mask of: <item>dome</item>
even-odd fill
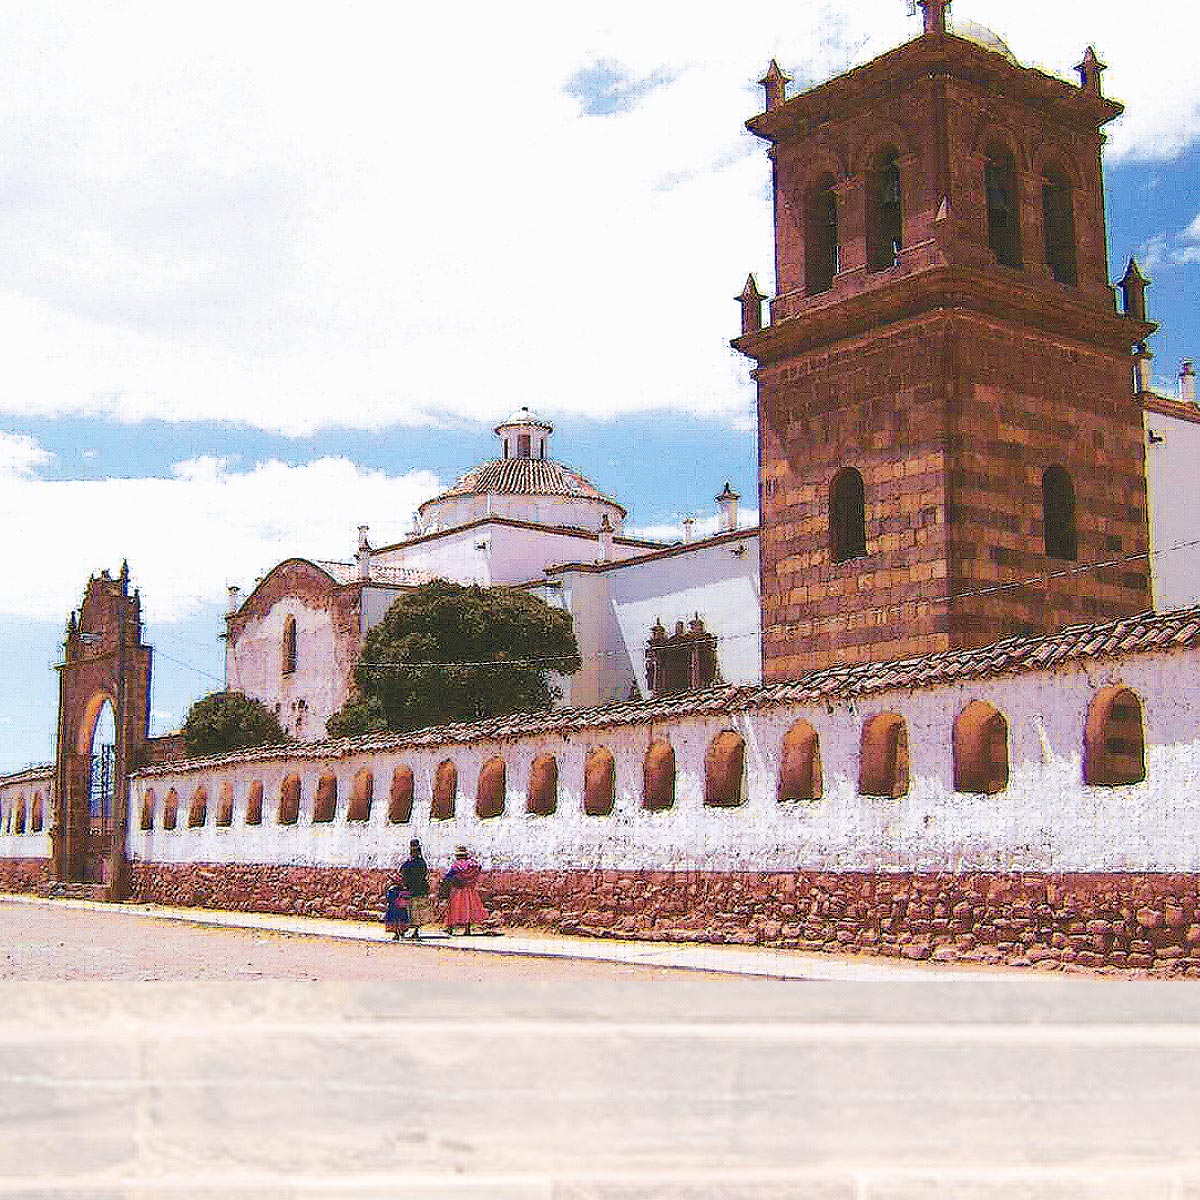
[[[603,501],[609,504],[616,504],[582,474],[554,460],[519,457],[486,461],[461,477],[445,492],[421,505],[420,511],[454,497],[478,495],[513,496],[550,496]]]
[[[418,506],[419,523],[424,531],[447,530],[485,518],[503,518],[545,526],[598,531],[606,520],[618,531],[627,511],[580,473],[550,457],[549,443],[554,426],[523,406],[494,428],[499,440],[499,456],[482,463],[459,478],[448,490]]]
[[[971,42],[990,52],[997,53],[1016,65],[1018,61],[1006,42],[996,33],[987,27],[970,20],[953,21],[951,31],[954,36]]]

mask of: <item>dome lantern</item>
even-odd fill
[[[543,460],[549,457],[549,438],[553,430],[553,425],[538,418],[527,406],[523,406],[496,427],[495,432],[501,441],[503,459],[523,458]]]

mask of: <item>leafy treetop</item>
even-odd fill
[[[357,693],[326,725],[332,737],[381,730],[403,731],[432,725],[549,708],[558,693],[549,680],[550,674],[572,675],[581,665],[570,615],[525,592],[504,587],[467,586],[440,580],[421,585],[397,599],[379,624],[369,630],[355,674]]]
[[[289,740],[277,717],[261,703],[238,692],[224,691],[210,694],[198,700],[191,706],[182,731],[189,754],[198,756],[228,752],[254,746],[282,743]]]

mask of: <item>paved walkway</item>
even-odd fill
[[[414,952],[479,953],[544,958],[573,959],[732,975],[815,981],[958,981],[1046,979],[1049,975],[988,966],[905,963],[886,958],[817,955],[764,947],[686,944],[575,937],[515,929],[496,934],[447,937],[439,928],[408,947]],[[383,941],[387,938],[380,923],[135,903],[113,904],[83,900],[55,899],[1,893],[4,902],[122,913],[203,926],[228,927],[348,941]]]

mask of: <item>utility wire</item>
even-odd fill
[[[1141,552],[1110,559],[1078,564],[1023,579],[957,593],[872,606],[870,611],[882,613],[922,604],[942,604],[963,599],[986,596],[1026,587],[1038,586],[1050,581],[1155,558],[1178,551],[1200,547],[1200,537],[1147,552]],[[601,651],[585,656],[564,655],[480,661],[443,661],[358,663],[359,668],[373,671],[412,670],[547,668],[579,658],[588,663],[607,658],[629,658],[627,651]],[[724,643],[760,638],[762,632],[756,630],[742,633],[697,635],[696,641]],[[225,681],[206,670],[177,658],[155,647],[156,655],[223,685]],[[785,633],[799,627],[794,625],[778,627]],[[827,622],[838,618],[819,618]]]
[[[883,613],[921,604],[942,604],[968,598],[986,596],[1025,587],[1038,586],[1050,581],[1155,558],[1179,550],[1200,547],[1199,538],[1155,550],[1070,566],[1023,579],[945,595],[872,606],[870,611]],[[473,661],[444,661],[360,663],[361,668],[374,671],[395,670],[430,670],[496,668],[543,668],[579,657],[588,662],[597,661],[604,658],[629,658],[627,651],[601,651],[585,656],[547,656],[534,658]],[[735,634],[708,634],[695,636],[697,641],[726,643],[760,637],[759,630]],[[784,633],[799,627],[794,625],[780,627]],[[820,618],[826,622],[838,618]]]

